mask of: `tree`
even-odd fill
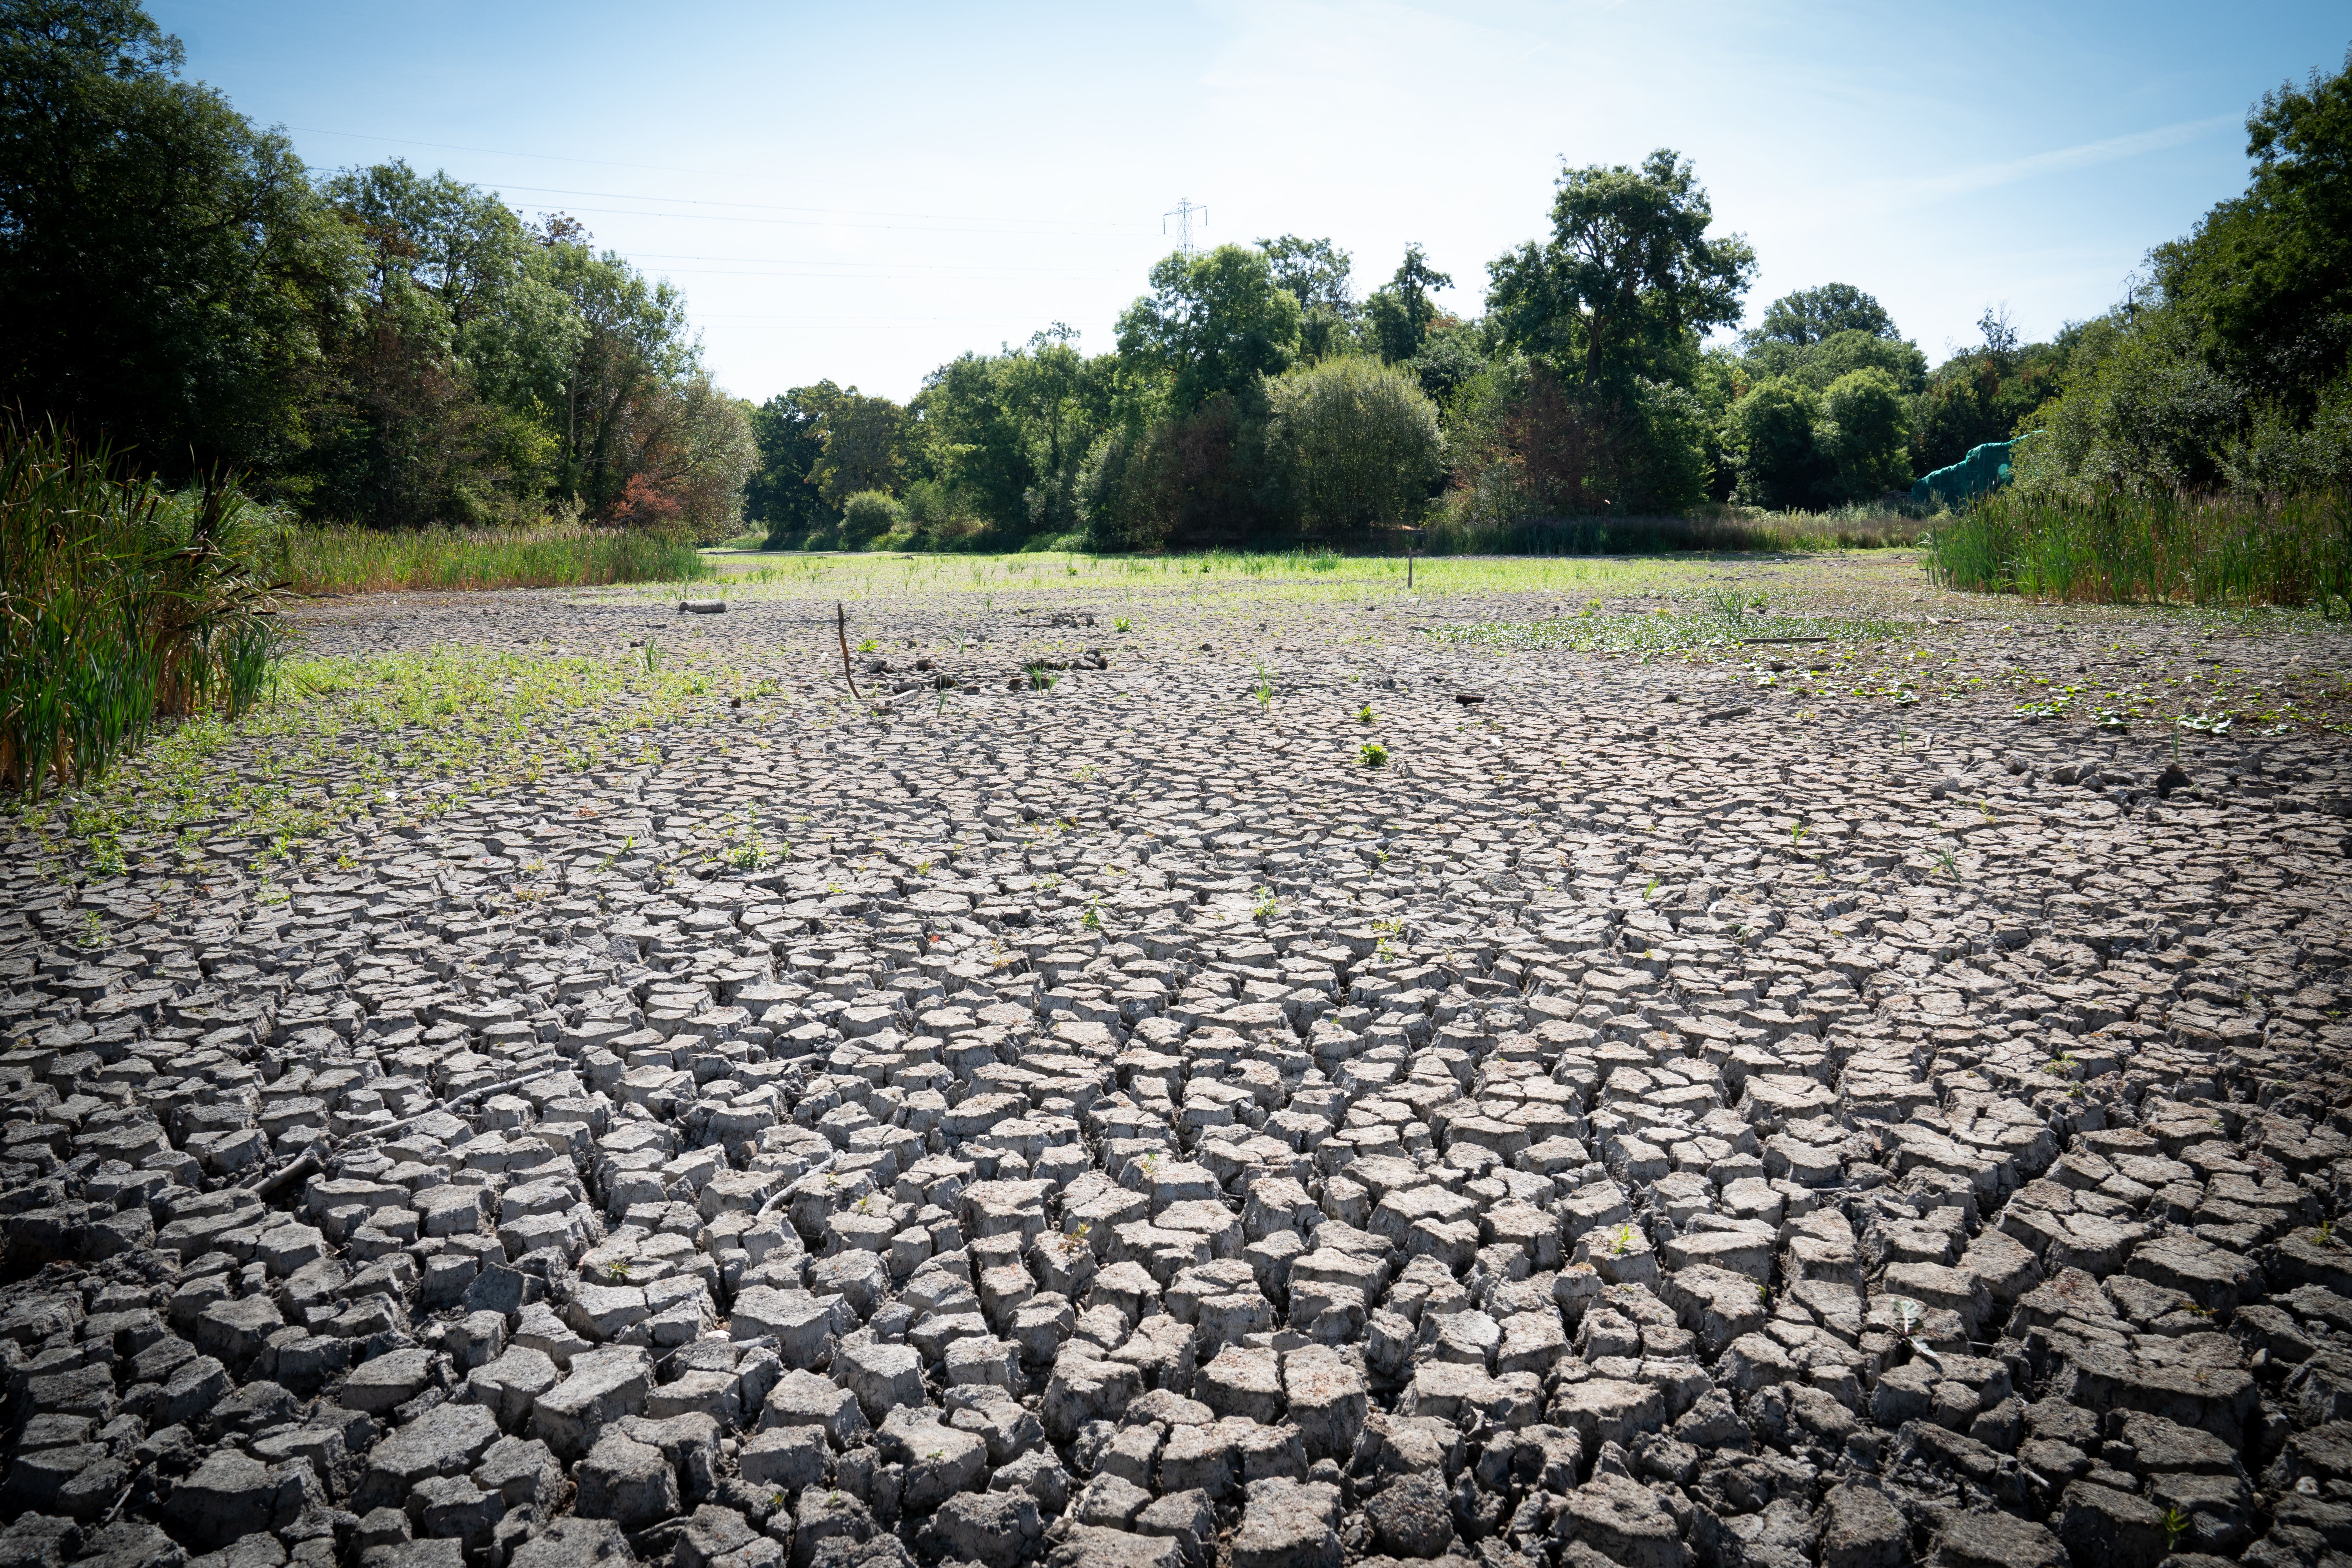
[[[1299,355],[1307,361],[1318,360],[1342,350],[1359,310],[1351,291],[1352,258],[1327,238],[1311,239],[1289,235],[1256,242],[1266,256],[1277,286],[1291,293],[1301,307]]]
[[[1895,381],[1883,370],[1867,368],[1852,371],[1831,384],[1821,397],[1822,424],[1816,429],[1816,443],[1833,477],[1838,500],[1848,501],[1864,500],[1906,486],[1910,481],[1908,410]]]
[[[930,373],[908,411],[909,444],[920,447],[919,474],[942,485],[957,503],[1000,527],[1018,531],[1024,520],[1024,499],[1036,477],[1021,425],[1007,404],[1007,357],[966,353]]]
[[[1025,347],[1003,358],[1002,374],[1005,405],[1026,443],[1033,480],[1023,500],[1029,528],[1049,533],[1066,532],[1079,523],[1076,489],[1079,473],[1094,437],[1111,416],[1111,365],[1100,359],[1090,361],[1076,348],[1076,330],[1057,322],[1034,334]]]
[[[1922,475],[1960,461],[1974,446],[2007,439],[2036,424],[2036,412],[2054,395],[2072,351],[2062,344],[2022,344],[2004,311],[1989,308],[1979,322],[1984,344],[1957,353],[1929,374],[1916,396],[1910,418],[1912,470]]]
[[[1439,310],[1428,296],[1436,289],[1452,286],[1452,278],[1429,267],[1420,244],[1408,244],[1404,258],[1389,283],[1366,301],[1366,315],[1374,346],[1383,361],[1392,363],[1416,357],[1422,352],[1427,333]]]
[[[669,283],[650,283],[616,253],[595,254],[585,245],[561,239],[545,247],[547,276],[578,325],[570,363],[564,366],[560,391],[562,430],[558,493],[576,498],[590,515],[605,516],[619,504],[632,476],[628,418],[632,406],[655,385],[684,381],[697,372],[700,353],[686,322],[684,300]]]
[[[1277,238],[1262,238],[1256,243],[1266,258],[1276,284],[1292,294],[1303,310],[1320,308],[1344,314],[1354,309],[1350,285],[1352,260],[1350,254],[1337,247],[1329,238],[1308,239],[1287,234]]]
[[[853,494],[869,491],[895,493],[900,476],[902,456],[900,445],[907,423],[906,409],[886,398],[861,395],[853,387],[841,394],[824,412],[819,423],[820,457],[813,470],[814,479],[825,502],[837,509]]]
[[[1309,531],[1328,538],[1362,538],[1377,526],[1392,525],[1419,513],[1442,467],[1443,447],[1436,408],[1407,373],[1351,355],[1297,370],[1270,384],[1271,440],[1283,464],[1302,520]]]
[[[1418,353],[1402,365],[1414,375],[1424,394],[1443,407],[1457,389],[1480,373],[1487,363],[1475,330],[1441,316],[1423,337]]]
[[[1565,170],[1558,184],[1549,240],[1528,243],[1490,263],[1489,312],[1504,342],[1545,360],[1590,392],[1612,388],[1624,397],[1637,377],[1676,383],[1688,379],[1701,333],[1737,321],[1756,266],[1752,250],[1739,236],[1708,237],[1712,208],[1688,162],[1662,148],[1636,169],[1596,166]]]
[[[2300,89],[2290,84],[2266,94],[2246,121],[2252,174],[2245,195],[2216,205],[2185,239],[2158,247],[2149,258],[2161,305],[2183,310],[2211,368],[2264,396],[2285,398],[2299,413],[2314,407],[2322,388],[2343,374],[2352,349],[2352,51],[2342,69],[2328,77],[2315,71]]]
[[[1780,509],[1808,507],[1819,503],[1826,477],[1814,445],[1814,426],[1820,413],[1819,395],[1799,384],[1775,379],[1755,384],[1732,405],[1726,442],[1740,478],[1735,497],[1747,504]]]
[[[339,321],[326,345],[336,374],[315,424],[320,435],[307,468],[317,476],[312,510],[385,526],[532,516],[553,474],[560,446],[550,399],[580,334],[564,300],[545,281],[530,237],[518,217],[494,197],[440,173],[428,179],[396,161],[331,176],[321,189],[368,258],[367,278],[354,310]]]
[[[1782,296],[1768,306],[1757,326],[1743,335],[1743,343],[1751,350],[1771,342],[1801,347],[1820,343],[1836,334],[1854,331],[1894,342],[1900,337],[1890,316],[1874,297],[1849,284],[1832,283]]]
[[[610,515],[626,524],[674,526],[700,544],[714,543],[735,533],[741,519],[744,485],[758,458],[744,405],[719,391],[706,375],[697,373],[677,382],[649,382],[632,401],[625,415],[626,482]]]
[[[1843,374],[1867,367],[1888,374],[1906,395],[1916,395],[1926,384],[1927,371],[1925,354],[1911,342],[1849,329],[1801,346],[1776,339],[1759,344],[1747,356],[1755,379],[1779,376],[1821,390]]]
[[[358,256],[284,137],[257,131],[213,89],[178,80],[184,51],[131,0],[0,0],[0,399],[137,449],[141,461],[176,477],[224,464],[273,469],[302,448],[308,437],[304,411],[323,381],[322,333],[359,283]]]
[[[823,450],[818,422],[842,392],[830,380],[775,395],[751,413],[749,421],[756,460],[746,485],[745,518],[767,526],[769,548],[781,548],[803,542],[809,534],[837,521],[837,515],[818,491],[813,475]]]
[[[1285,370],[1298,349],[1300,307],[1294,295],[1276,282],[1268,258],[1259,249],[1227,245],[1202,256],[1171,255],[1155,266],[1150,276],[1152,293],[1136,301],[1118,320],[1118,353],[1165,381],[1171,404],[1178,413],[1190,413],[1220,393],[1239,400],[1255,392],[1260,380]]]

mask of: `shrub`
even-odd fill
[[[1291,499],[1307,532],[1325,538],[1356,537],[1415,518],[1427,501],[1431,482],[1441,471],[1443,443],[1436,408],[1409,374],[1366,358],[1350,356],[1326,361],[1283,376],[1269,385],[1272,444]]]
[[[853,550],[866,549],[898,527],[903,514],[898,501],[886,491],[864,490],[849,495],[843,504],[840,529],[841,547]]]

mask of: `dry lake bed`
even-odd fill
[[[99,790],[0,822],[0,1360],[7,1373],[0,1565],[733,1568],[1320,1568],[1422,1558],[1495,1568],[1959,1568],[2345,1562],[2352,1539],[2352,1113],[2346,1000],[2352,634],[2305,615],[2048,607],[1937,592],[1908,552],[1833,558],[1511,563],[1376,562],[775,561],[692,588],[371,597],[299,605],[300,648],[266,709],[165,735]]]

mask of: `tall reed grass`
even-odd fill
[[[1940,585],[1981,592],[2011,592],[2039,599],[2119,604],[2161,602],[2316,606],[2334,614],[2352,611],[2352,498],[2337,492],[2308,496],[2191,496],[2106,489],[2084,497],[2017,487],[1986,495],[1933,531],[1927,552],[1929,569]]]
[[[604,585],[627,583],[696,581],[717,574],[688,539],[649,532],[557,523],[528,528],[373,530],[344,525],[310,526],[284,531],[279,572],[289,586],[306,595],[397,591]]]
[[[1432,521],[1421,546],[1427,553],[1554,556],[1665,553],[1685,552],[1799,552],[1900,547],[1916,543],[1927,529],[1921,521],[1854,508],[1837,513],[1763,513],[1727,509],[1717,515],[1611,518],[1591,515],[1488,522],[1438,516]]]
[[[31,427],[0,419],[0,784],[36,799],[47,783],[62,788],[89,781],[147,735],[158,718],[213,710],[237,717],[261,694],[283,642],[263,563],[277,552],[276,525],[226,484],[177,495],[127,469],[104,443],[81,447],[55,426]]]

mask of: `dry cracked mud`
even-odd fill
[[[843,701],[831,603],[775,594],[692,618],[641,595],[505,595],[323,605],[304,617],[320,654],[521,646],[593,658],[726,662],[703,713],[648,718],[635,750],[406,816],[438,783],[379,797],[279,874],[78,867],[20,830],[0,860],[0,1171],[6,1453],[0,1568],[625,1567],[1330,1568],[1416,1558],[1492,1568],[2315,1564],[2352,1554],[2352,1251],[2332,1228],[2352,1172],[2343,741],[2326,731],[2160,740],[1949,693],[1906,704],[1762,680],[1766,645],[1714,662],[1503,647],[1444,630],[1551,610],[1530,600],[1099,601],[1076,588],[988,601],[940,593],[858,606],[866,703]],[[2345,659],[2341,637],[2236,636],[2179,617],[2052,616],[1942,600],[1930,634],[1945,662],[2231,666],[2281,682]]]

